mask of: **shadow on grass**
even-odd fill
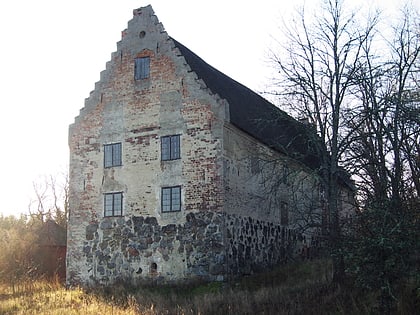
[[[101,299],[108,301],[112,300],[122,306],[126,306],[135,301],[141,314],[258,314],[347,314],[347,310],[351,309],[356,314],[368,314],[369,310],[351,290],[345,290],[331,283],[331,263],[327,260],[316,261],[292,264],[278,267],[268,272],[230,280],[224,283],[218,282],[208,283],[196,281],[177,286],[165,285],[148,285],[140,287],[128,287],[122,284],[96,289],[91,292]]]

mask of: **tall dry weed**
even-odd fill
[[[57,281],[48,281],[42,280],[17,283],[13,289],[10,285],[0,284],[0,314],[75,315],[83,314],[90,315],[123,315],[156,315],[160,314],[179,315],[220,315],[273,314],[277,315],[318,314],[371,314],[375,309],[375,302],[378,295],[374,292],[363,292],[356,290],[351,286],[338,286],[332,283],[330,275],[331,267],[329,261],[315,261],[286,266],[281,266],[265,274],[260,274],[229,281],[225,283],[191,283],[180,286],[154,286],[130,287],[123,284],[87,291],[77,288],[67,290]],[[396,315],[415,314],[420,294],[414,282],[411,287],[401,291],[400,303]]]

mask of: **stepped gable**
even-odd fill
[[[85,100],[85,105],[80,111],[79,116],[85,116],[91,107],[101,101],[101,86],[103,81],[108,75],[113,59],[121,53],[123,40],[136,17],[146,12],[155,20],[155,24],[160,30],[160,34],[165,33],[179,51],[192,71],[202,80],[210,91],[228,102],[229,108],[230,122],[238,128],[262,142],[271,148],[301,162],[312,169],[318,169],[321,164],[322,151],[323,145],[314,129],[296,120],[280,109],[250,89],[231,78],[210,65],[193,52],[176,40],[168,35],[163,26],[155,15],[152,7],[149,5],[145,7],[133,10],[133,19],[128,22],[128,28],[122,32],[122,40],[117,43],[117,51],[113,52],[111,60],[106,63],[106,68],[101,73],[99,81],[95,83],[95,88]]]
[[[197,75],[199,79],[202,79],[210,90],[218,95],[229,103],[230,122],[240,129],[254,137],[272,148],[300,161],[310,168],[315,169],[319,168],[321,163],[320,156],[321,141],[313,129],[297,121],[293,118],[250,89],[229,77],[208,64],[202,59],[182,44],[172,38],[175,45],[178,48],[188,64]]]

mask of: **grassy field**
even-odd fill
[[[14,286],[5,284],[0,286],[0,314],[93,314],[97,315],[116,314],[207,314],[326,314],[374,314],[376,297],[375,293],[368,294],[335,286],[331,283],[329,262],[323,261],[311,262],[282,267],[267,273],[243,278],[239,281],[227,283],[191,284],[180,287],[160,286],[133,288],[118,286],[87,291],[76,289],[67,290],[57,282],[29,281]],[[410,301],[396,310],[396,314],[413,314],[415,302]]]
[[[88,294],[79,289],[66,290],[63,286],[58,283],[53,283],[44,281],[28,282],[14,287],[2,285],[0,289],[0,314],[49,314],[53,315],[72,314],[137,314],[135,305],[126,307],[119,306],[111,300],[107,302],[99,298],[94,295]]]

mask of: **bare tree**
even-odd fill
[[[346,153],[346,162],[349,170],[352,170],[359,187],[359,197],[362,207],[356,222],[356,232],[347,240],[346,257],[349,271],[362,287],[381,290],[379,305],[381,314],[390,314],[395,300],[395,283],[401,284],[416,268],[414,261],[419,252],[418,235],[419,180],[420,102],[419,75],[418,66],[420,61],[419,14],[412,8],[404,7],[398,24],[392,27],[393,35],[383,39],[380,53],[377,52],[371,42],[366,42],[359,60],[352,90],[358,97],[358,106],[346,118],[346,124],[353,132],[350,138],[350,149]]]
[[[340,242],[339,193],[340,162],[349,144],[348,140],[352,131],[347,129],[343,124],[343,116],[352,105],[355,100],[350,89],[353,83],[353,78],[358,66],[358,61],[364,44],[372,36],[377,19],[375,14],[363,28],[357,24],[357,13],[347,11],[341,0],[325,0],[323,4],[323,11],[311,23],[303,8],[299,13],[298,18],[291,27],[286,28],[286,35],[289,40],[287,46],[279,53],[274,53],[273,57],[280,74],[278,95],[282,97],[281,102],[287,106],[293,112],[308,119],[316,128],[324,143],[322,162],[320,172],[327,201],[329,235],[330,243],[334,248]],[[343,267],[341,261],[337,259],[334,263],[334,279],[339,281],[343,274]]]
[[[361,193],[364,200],[374,199],[378,200],[392,199],[397,205],[403,200],[420,195],[419,171],[420,113],[420,88],[418,84],[420,77],[420,73],[417,67],[420,61],[419,15],[412,9],[405,8],[401,13],[400,23],[393,27],[394,38],[385,41],[388,53],[383,49],[380,56],[374,53],[371,45],[364,45],[362,54],[359,59],[359,65],[354,80],[353,91],[358,97],[358,107],[354,114],[347,116],[346,123],[353,132],[347,153],[347,160],[357,176]]]
[[[273,55],[281,76],[279,95],[284,97],[282,103],[288,105],[291,111],[305,116],[316,128],[326,145],[320,172],[326,194],[330,219],[330,245],[341,250],[333,259],[335,280],[339,280],[342,274],[344,258],[348,262],[347,269],[363,287],[381,290],[381,313],[391,313],[393,288],[398,281],[410,276],[414,269],[412,261],[420,251],[418,244],[418,222],[420,163],[419,155],[420,131],[420,73],[419,69],[420,45],[419,15],[412,7],[403,10],[398,24],[393,27],[393,35],[381,36],[375,30],[379,22],[378,12],[369,18],[364,27],[356,20],[357,14],[345,12],[342,0],[326,0],[325,15],[317,16],[311,24],[302,10],[298,21],[287,32],[291,43],[285,47],[285,54]],[[353,175],[358,185],[358,198],[361,208],[354,226],[355,232],[343,238],[340,229],[338,207],[340,193],[337,189],[341,165]]]
[[[58,224],[66,229],[68,216],[68,200],[69,196],[68,185],[68,178],[67,174],[55,175],[46,176],[40,180],[33,182],[34,194],[34,199],[30,201],[30,203],[28,207],[31,217],[36,219],[41,222],[44,222],[49,219],[55,220],[57,224]]]

